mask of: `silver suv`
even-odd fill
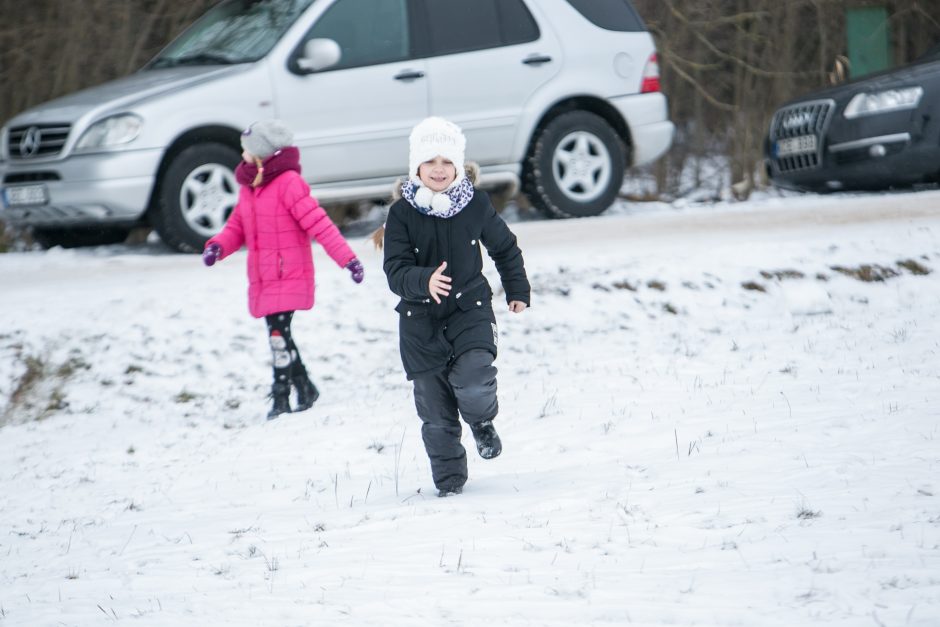
[[[468,157],[481,165],[480,186],[520,185],[532,204],[557,217],[593,216],[608,208],[620,188],[626,167],[653,161],[669,148],[674,132],[661,91],[654,42],[629,0],[226,0],[214,7],[137,73],[37,106],[9,120],[0,137],[0,217],[12,225],[32,227],[35,238],[45,245],[77,245],[121,240],[134,225],[151,224],[167,245],[180,251],[200,251],[205,240],[220,229],[238,198],[233,169],[240,159],[239,134],[252,121],[276,116],[292,127],[313,192],[323,203],[385,197],[392,183],[407,167],[407,136],[414,123],[431,114],[459,123],[468,138]]]

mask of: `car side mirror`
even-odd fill
[[[330,67],[337,64],[340,60],[342,55],[340,46],[337,42],[331,39],[323,38],[310,39],[304,46],[303,53],[297,60],[297,66],[302,70],[309,73],[319,71]]]

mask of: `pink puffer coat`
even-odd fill
[[[256,319],[278,312],[312,309],[314,302],[314,268],[310,240],[315,239],[341,268],[356,256],[326,212],[311,195],[308,185],[296,171],[286,171],[258,189],[242,184],[238,202],[222,231],[206,243],[217,243],[222,249],[221,260],[247,245],[248,250],[247,269],[249,284],[249,311]]]

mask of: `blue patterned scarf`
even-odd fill
[[[454,187],[433,195],[436,197],[445,197],[449,199],[449,207],[445,209],[435,207],[433,202],[428,206],[420,206],[414,197],[422,186],[408,179],[401,186],[402,197],[423,214],[441,218],[451,218],[468,205],[474,194],[474,187],[470,180],[465,177]]]

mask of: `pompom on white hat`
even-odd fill
[[[241,142],[242,148],[258,158],[263,160],[269,157],[279,150],[292,145],[293,141],[293,133],[282,121],[274,119],[255,121],[241,134]]]
[[[452,162],[456,170],[456,178],[448,188],[453,188],[465,178],[464,163],[466,140],[460,128],[455,124],[442,118],[432,116],[421,121],[412,130],[409,139],[409,179],[420,186],[422,184],[418,175],[418,169],[421,164],[440,156]]]

